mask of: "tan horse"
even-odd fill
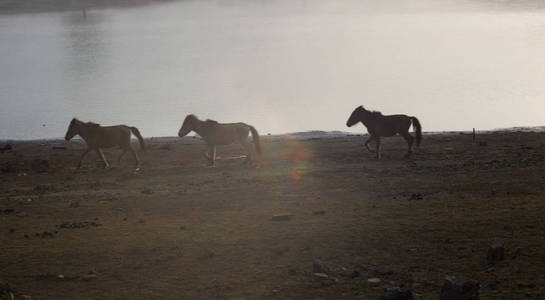
[[[65,138],[67,141],[79,134],[86,143],[88,147],[85,152],[81,155],[77,168],[79,169],[86,154],[92,150],[95,150],[104,163],[107,169],[109,165],[101,149],[102,148],[110,148],[118,145],[122,150],[122,152],[117,161],[120,162],[125,153],[131,151],[136,161],[136,170],[139,170],[141,163],[137,154],[131,145],[131,132],[137,137],[141,146],[142,150],[145,150],[145,146],[143,138],[136,127],[130,127],[125,125],[107,126],[101,126],[98,124],[91,122],[83,122],[75,118],[70,123]]]
[[[408,143],[408,151],[405,156],[405,158],[409,158],[412,153],[412,146],[414,138],[409,133],[409,129],[412,124],[415,129],[416,139],[416,145],[419,146],[422,139],[422,134],[420,122],[416,117],[412,117],[405,115],[389,115],[385,116],[381,113],[376,111],[368,111],[363,106],[359,106],[351,114],[346,124],[349,128],[361,121],[366,126],[370,136],[365,143],[366,148],[371,152],[376,154],[378,159],[380,159],[381,155],[380,137],[389,137],[399,133]],[[376,151],[370,149],[369,144],[372,140],[376,140]]]
[[[243,123],[219,123],[216,121],[211,120],[201,121],[195,115],[191,114],[185,117],[185,119],[179,131],[178,136],[183,137],[192,131],[196,132],[198,134],[203,138],[207,145],[207,149],[203,155],[208,159],[209,166],[214,166],[216,157],[216,146],[237,143],[241,145],[248,154],[246,161],[247,162],[252,160],[250,151],[247,140],[250,132],[251,132],[257,153],[261,156],[261,147],[259,139],[259,134],[253,126]]]

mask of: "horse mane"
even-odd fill
[[[207,118],[205,122],[207,123],[216,125],[220,123],[214,120],[208,119]]]
[[[88,125],[95,127],[99,127],[100,125],[100,124],[89,121],[90,122],[85,123]]]

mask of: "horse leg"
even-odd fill
[[[81,156],[77,167],[77,170],[79,170],[82,164],[82,162],[87,153],[91,151],[91,148],[87,148]]]
[[[381,152],[380,154],[381,148],[380,141],[380,137],[376,137],[376,154],[377,160],[380,160],[381,156]]]
[[[245,163],[249,163],[253,161],[253,156],[250,148],[247,141],[245,140],[241,142],[241,144],[246,152],[247,154],[247,156],[245,160]]]
[[[216,150],[216,146],[214,145],[209,145],[207,149],[204,153],[205,158],[208,160],[208,166],[215,166]]]
[[[216,146],[212,146],[211,151],[212,151],[210,161],[210,166],[215,166],[216,154]]]
[[[410,158],[412,154],[412,147],[414,139],[408,132],[403,132],[405,133],[401,133],[402,137],[405,139],[408,145],[408,151],[405,156],[405,158]]]
[[[127,151],[127,150],[126,148],[122,148],[122,152],[118,158],[118,163],[121,164],[122,157],[124,156]]]
[[[366,144],[364,144],[368,151],[372,153],[374,153],[376,152],[369,147],[369,143],[374,139],[376,138],[374,136],[370,136],[365,143]]]
[[[141,162],[136,151],[130,146],[128,149],[133,155],[135,159],[136,163],[136,167],[135,171],[136,171],[140,170],[141,166]],[[123,151],[126,152],[126,150]]]
[[[104,168],[109,168],[110,166],[105,157],[101,149],[99,148],[97,148],[96,151],[100,158],[101,158],[105,165]]]

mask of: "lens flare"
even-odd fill
[[[281,150],[281,155],[286,159],[291,162],[291,166],[289,174],[290,178],[296,181],[300,180],[308,171],[309,161],[312,155],[312,151],[300,143],[300,142],[296,137],[292,136],[288,136],[285,144]]]

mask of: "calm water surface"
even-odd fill
[[[364,130],[361,125],[348,130],[345,126],[347,116],[360,103],[388,114],[405,113],[418,116],[426,130],[467,130],[473,127],[481,129],[545,124],[545,10],[532,1],[514,6],[504,2],[468,1],[307,1],[249,1],[187,1],[132,8],[87,11],[86,17],[80,12],[47,13],[0,16],[0,139],[25,139],[62,137],[72,116],[107,124],[125,123],[139,127],[145,136],[171,136],[176,134],[185,115],[191,113],[225,122],[242,121],[255,125],[262,134],[315,130],[341,130],[360,132]]]

